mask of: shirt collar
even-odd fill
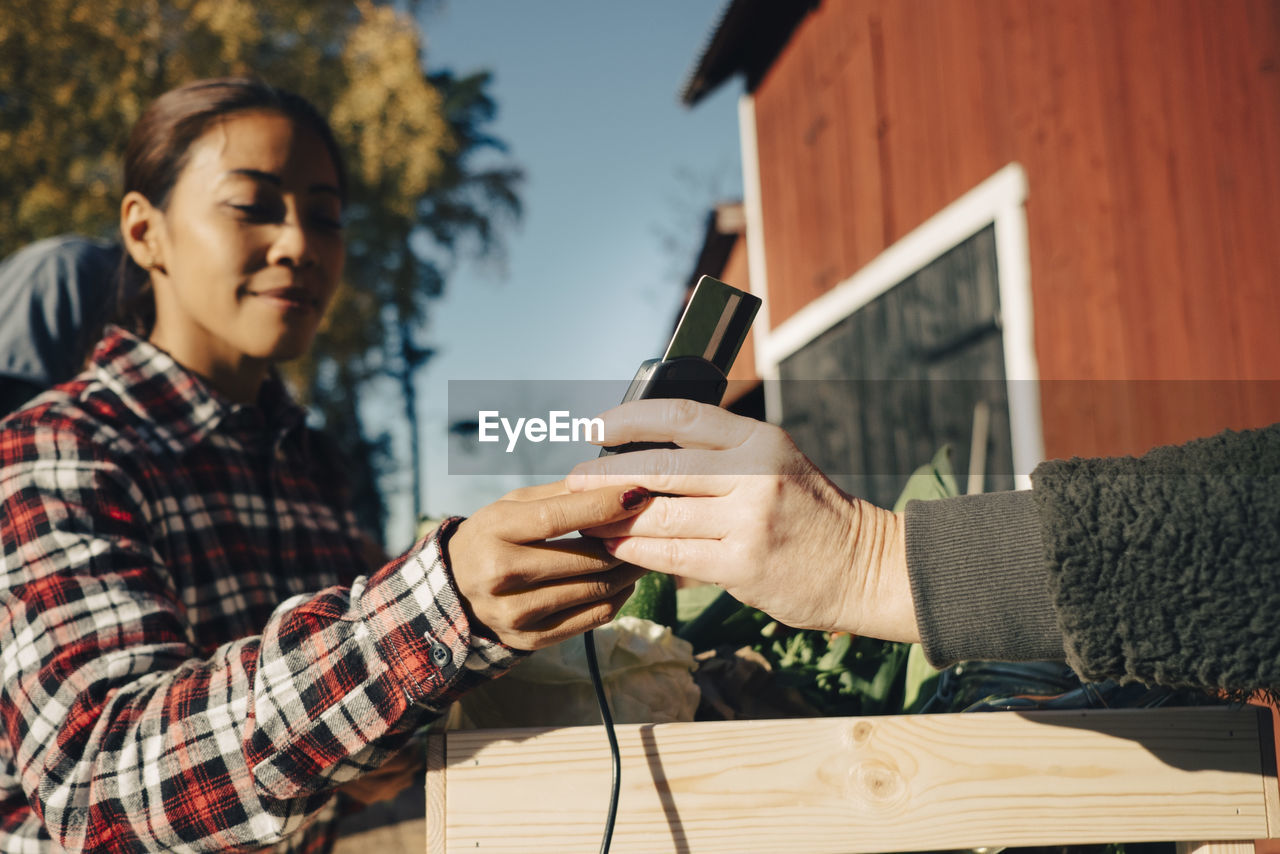
[[[303,423],[306,411],[293,402],[274,369],[270,372],[256,403],[251,405],[232,402],[213,389],[200,377],[178,363],[166,352],[120,327],[110,326],[94,352],[93,361],[98,378],[120,398],[126,407],[153,425],[158,438],[178,454],[198,445],[215,432],[230,433],[243,441],[250,436],[278,438]]]

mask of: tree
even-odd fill
[[[441,97],[421,71],[418,33],[411,17],[368,0],[352,4],[338,0],[280,0],[269,5],[242,0],[103,0],[90,4],[72,0],[0,0],[0,165],[0,253],[6,254],[38,237],[70,230],[93,233],[113,232],[118,200],[119,158],[129,129],[152,98],[180,83],[202,77],[254,74],[303,94],[330,111],[336,133],[352,157],[355,189],[366,199],[379,190],[382,207],[409,212],[442,166],[441,150],[448,145]]]
[[[440,98],[440,110],[448,129],[439,150],[440,166],[409,212],[369,204],[362,214],[366,217],[359,254],[371,266],[359,270],[347,269],[349,282],[374,282],[373,288],[358,284],[345,290],[340,304],[332,310],[309,359],[293,364],[290,373],[329,428],[346,446],[362,448],[365,467],[352,473],[359,506],[367,516],[365,523],[380,530],[382,521],[376,480],[387,468],[390,437],[385,432],[370,440],[360,431],[359,400],[346,390],[367,385],[381,376],[391,377],[401,394],[408,431],[410,486],[414,519],[421,516],[424,503],[415,377],[436,352],[422,340],[430,300],[440,295],[456,263],[464,258],[502,259],[504,228],[519,218],[521,207],[517,190],[524,173],[506,159],[507,145],[486,130],[498,108],[487,90],[491,77],[487,71],[460,77],[445,69],[427,75],[427,81]],[[354,337],[347,315],[368,317],[353,329],[376,328],[382,333],[376,341]]]
[[[462,239],[472,235],[480,252],[493,250],[498,219],[520,211],[514,192],[520,173],[510,166],[476,170],[471,155],[484,148],[503,150],[482,128],[494,115],[483,74],[456,81],[450,73],[425,74],[416,15],[430,5],[430,0],[272,0],[96,0],[0,0],[0,257],[39,237],[70,231],[102,236],[116,232],[120,159],[128,130],[153,98],[176,85],[196,78],[249,74],[301,93],[326,110],[348,159],[351,187],[347,209],[348,259],[345,281],[311,357],[289,366],[288,377],[302,398],[317,412],[354,463],[358,509],[370,529],[381,530],[382,504],[371,475],[387,446],[387,436],[366,437],[359,418],[360,396],[374,379],[389,372],[413,372],[424,360],[402,358],[425,350],[417,340],[431,298],[439,294]]]
[[[515,188],[523,180],[523,172],[500,158],[497,163],[476,163],[490,153],[507,154],[506,144],[485,130],[496,114],[496,105],[487,92],[490,74],[482,71],[459,79],[448,70],[432,73],[429,79],[443,97],[443,110],[454,142],[438,177],[419,205],[423,228],[437,252],[419,257],[422,294],[430,294],[433,287],[442,288],[450,268],[462,254],[492,258],[503,255],[500,225],[519,218],[522,208]],[[417,341],[421,317],[406,311],[395,320],[401,358],[391,361],[391,373],[401,386],[409,432],[412,494],[414,519],[421,518],[424,503],[415,383],[416,374],[436,352]]]

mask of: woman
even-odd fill
[[[333,836],[334,792],[387,763],[417,730],[466,689],[501,674],[520,654],[604,623],[624,601],[638,571],[622,567],[593,541],[543,542],[581,528],[620,520],[641,509],[645,491],[612,486],[577,495],[556,484],[516,493],[463,521],[452,520],[381,569],[364,565],[361,541],[323,444],[285,393],[271,367],[305,352],[337,287],[343,263],[344,167],[327,124],[305,100],[254,81],[212,79],[163,94],[137,123],[126,151],[121,230],[132,278],[142,284],[129,329],[110,327],[85,374],[43,395],[6,421],[0,435],[0,851],[324,850]]]

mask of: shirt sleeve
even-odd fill
[[[225,644],[209,654],[198,651],[171,577],[150,544],[148,506],[127,460],[114,460],[84,435],[38,426],[0,430],[0,727],[0,748],[49,834],[66,850],[206,851],[258,850],[305,829],[339,785],[378,765],[460,693],[510,667],[517,653],[471,633],[435,531],[399,560],[350,586],[286,600],[276,609],[261,635]]]
[[[1280,424],[1259,430],[1231,432],[1151,451],[1141,457],[1063,460],[1041,464],[1032,475],[1033,493],[1039,511],[1049,570],[1049,589],[1063,630],[1067,662],[1085,679],[1114,678],[1180,687],[1209,688],[1240,694],[1280,687],[1280,633],[1275,630],[1280,607]]]
[[[907,562],[926,657],[941,666],[967,659],[1014,660],[1063,659],[1086,680],[1112,679],[1247,694],[1280,686],[1280,636],[1274,622],[1280,611],[1280,424],[1260,430],[1235,432],[1156,449],[1140,457],[1059,460],[1043,463],[1032,473],[1032,492],[990,494],[907,504],[906,517]]]
[[[938,668],[967,660],[998,660],[1011,661],[1064,660],[1063,640],[1048,585],[1049,576],[1038,511],[1030,492],[1002,492],[929,501],[909,501],[905,511],[907,561],[918,625],[926,658]]]

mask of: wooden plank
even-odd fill
[[[426,813],[425,829],[427,854],[443,854],[446,850],[447,809],[446,794],[446,736],[441,733],[432,733],[427,736]]]
[[[1257,715],[1251,707],[875,717],[622,726],[617,729],[623,753],[623,784],[613,852],[711,852],[788,851],[828,854],[1017,845],[1264,838],[1268,833]],[[609,758],[603,733],[599,727],[449,733],[447,846],[448,852],[589,852],[597,850],[608,796]]]

